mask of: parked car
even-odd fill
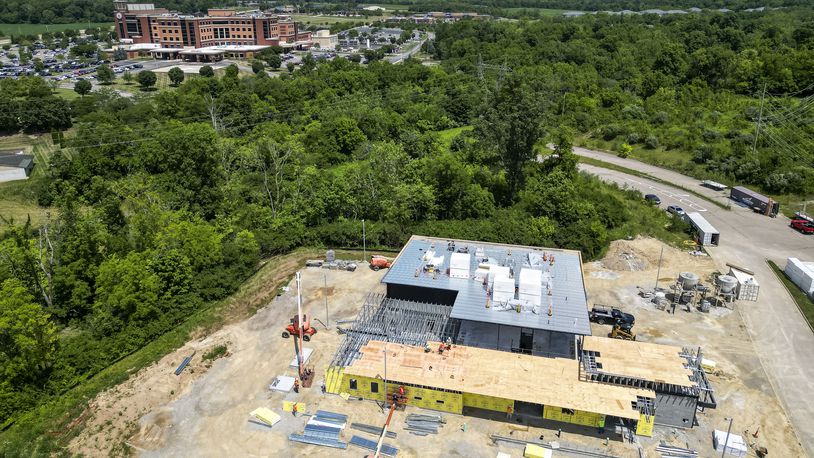
[[[810,235],[814,233],[814,224],[807,220],[801,219],[796,219],[791,221],[790,226],[794,229],[804,234]]]
[[[682,216],[686,213],[685,212],[681,207],[675,205],[671,205],[667,207],[667,212],[678,216]]]
[[[631,314],[622,312],[621,310],[602,305],[595,305],[589,313],[589,317],[590,321],[596,322],[599,324],[606,324],[610,323],[624,325],[631,328],[635,321],[635,317]]]
[[[661,202],[660,198],[657,195],[653,194],[646,194],[644,197],[647,202],[653,204],[659,205]]]

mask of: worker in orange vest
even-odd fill
[[[299,385],[300,387],[299,379],[295,379],[294,385],[294,389],[295,393],[299,393]]]
[[[296,417],[298,411],[296,401],[292,406],[292,415]]]

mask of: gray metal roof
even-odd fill
[[[404,285],[458,291],[451,314],[453,318],[586,335],[591,335],[580,255],[578,251],[528,247],[455,240],[456,249],[468,245],[470,255],[470,272],[474,272],[479,262],[475,255],[476,247],[484,248],[485,256],[501,265],[513,267],[516,285],[519,278],[520,268],[528,267],[528,254],[532,252],[538,254],[553,253],[555,257],[554,265],[545,264],[542,268],[551,272],[552,282],[552,296],[547,296],[543,291],[543,304],[541,313],[504,311],[487,308],[488,296],[486,287],[482,283],[472,279],[450,278],[448,271],[451,252],[446,249],[449,240],[418,236],[413,236],[404,247],[383,279],[383,283]],[[436,278],[422,270],[425,264],[423,257],[427,250],[434,250],[436,256],[444,255],[444,264]],[[548,315],[548,297],[552,298],[552,315]]]
[[[22,151],[0,151],[0,166],[14,167],[23,168],[27,168],[32,163],[34,156],[30,155],[22,154],[21,155]]]

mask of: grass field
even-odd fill
[[[533,14],[538,15],[550,17],[555,16],[559,16],[566,12],[571,10],[554,9],[538,8],[533,8],[515,7],[513,8],[503,8],[508,12],[516,14],[525,13]]]
[[[364,22],[367,20],[363,17],[339,17],[329,16],[307,15],[296,15],[296,14],[291,17],[299,23],[315,26],[328,26],[339,23],[345,23]]]
[[[778,265],[771,261],[767,261],[771,268],[782,282],[796,303],[801,312],[807,321],[810,327],[814,330],[814,302],[796,285],[786,275]]]
[[[73,100],[80,97],[78,93],[72,89],[64,88],[57,88],[54,92],[54,94],[69,101]]]
[[[6,35],[13,35],[26,34],[24,35],[40,34],[46,32],[51,32],[62,31],[72,29],[82,29],[104,27],[113,27],[114,23],[89,23],[86,22],[82,23],[54,24],[0,24],[0,30]]]

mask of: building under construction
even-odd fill
[[[609,418],[627,424],[638,434],[651,435],[654,423],[693,427],[696,406],[715,407],[710,388],[700,368],[700,353],[676,347],[591,337],[580,252],[465,241],[455,241],[413,236],[394,261],[383,281],[387,293],[369,295],[332,360],[326,376],[326,391],[382,401],[404,386],[408,405],[461,414],[477,414],[480,409],[603,428]]]

